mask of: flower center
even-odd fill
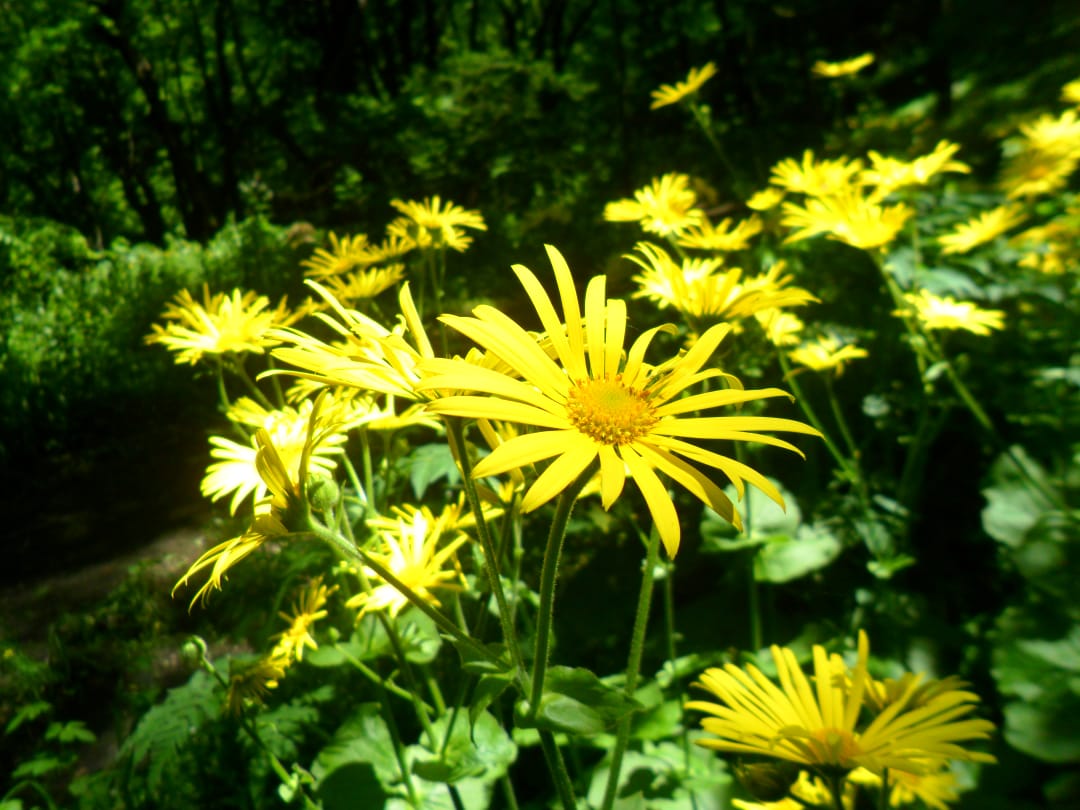
[[[855,767],[854,759],[863,753],[862,749],[851,733],[838,729],[824,728],[812,731],[810,744],[818,759],[823,764],[835,765],[845,768],[851,768]]]
[[[570,422],[579,431],[600,443],[617,446],[631,443],[646,433],[657,420],[652,406],[642,393],[625,386],[617,375],[614,379],[588,380],[576,383],[570,390],[567,403],[567,409]]]

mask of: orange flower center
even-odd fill
[[[646,433],[657,420],[652,406],[642,393],[626,386],[617,375],[614,379],[586,380],[576,383],[570,390],[567,403],[568,419],[576,429],[599,443],[616,446],[632,443]]]
[[[855,767],[854,759],[863,753],[862,749],[851,733],[846,731],[830,728],[825,728],[812,731],[810,744],[819,762],[825,764],[836,765],[845,768],[851,768]]]

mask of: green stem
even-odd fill
[[[410,805],[415,808],[420,806],[406,758],[404,748],[388,696],[386,689],[380,689],[380,696],[383,708],[383,716],[391,737],[393,750],[407,792]]]
[[[555,587],[562,547],[573,506],[582,488],[595,472],[597,462],[592,462],[559,497],[551,524],[543,561],[540,585],[540,603],[536,630],[530,701],[528,711],[529,717],[534,718],[540,707],[544,688],[544,684],[550,653],[550,637],[553,618]]]
[[[554,735],[550,731],[540,730],[539,734],[541,745],[549,770],[553,777],[563,810],[576,810],[576,802],[571,781],[560,750],[554,739]]]
[[[878,810],[888,810],[890,803],[890,798],[889,773],[888,768],[884,768],[882,775],[882,781],[878,803]]]
[[[366,678],[388,690],[392,694],[407,701],[413,700],[414,696],[408,691],[396,685],[393,681],[383,678],[350,653],[343,645],[337,644],[334,648],[355,668]],[[424,705],[429,711],[431,707]]]
[[[234,359],[232,365],[232,369],[245,384],[254,397],[262,406],[268,410],[276,410],[275,407],[256,384],[247,372],[241,359]]]
[[[528,690],[527,672],[518,642],[513,620],[502,585],[498,559],[488,526],[484,518],[482,506],[473,476],[472,466],[464,436],[463,420],[456,418],[446,418],[447,434],[451,449],[461,468],[465,492],[473,516],[483,552],[489,586],[495,597],[504,640],[509,650],[522,690]]]
[[[832,377],[826,373],[825,378],[826,392],[834,419],[839,429],[847,450],[850,461],[850,467],[857,493],[865,508],[869,506],[869,495],[866,482],[862,472],[860,458],[861,454],[855,442],[835,391]]]
[[[420,698],[420,691],[419,686],[405,653],[396,625],[396,620],[387,616],[380,610],[376,616],[386,633],[398,663],[398,667],[403,676],[410,695],[410,700],[420,723],[428,740],[429,748],[433,751],[438,750],[437,738],[428,715],[428,708]]]
[[[649,537],[632,635],[630,651],[627,665],[624,692],[628,698],[633,698],[640,669],[651,601],[654,573],[659,561],[660,534],[654,525]],[[629,740],[633,718],[632,712],[621,719],[617,730],[616,743],[613,752],[603,799],[601,806],[602,810],[610,810],[615,800],[623,759]]]

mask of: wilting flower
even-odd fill
[[[696,208],[697,196],[689,186],[689,176],[677,173],[670,173],[652,181],[648,186],[634,192],[634,199],[623,199],[606,205],[604,212],[604,220],[638,222],[645,231],[665,235],[680,232],[701,222],[704,216],[702,212]]]
[[[995,762],[992,756],[967,750],[959,743],[988,738],[994,727],[989,721],[971,718],[979,697],[972,693],[958,690],[942,690],[916,708],[910,701],[923,677],[917,676],[902,695],[882,713],[865,712],[868,675],[869,642],[864,631],[859,633],[856,667],[850,669],[839,655],[828,655],[822,646],[813,646],[813,685],[802,671],[791,648],[771,647],[780,686],[776,685],[750,664],[743,669],[731,664],[706,670],[696,684],[720,701],[690,701],[685,707],[706,713],[701,726],[711,735],[695,741],[701,746],[727,753],[761,756],[789,761],[809,768],[849,772],[861,767],[879,775],[885,772],[925,773],[928,761],[959,759],[980,762]]]
[[[732,220],[727,217],[714,226],[705,218],[698,224],[689,227],[676,238],[677,244],[682,247],[728,252],[748,249],[751,238],[761,232],[763,228],[762,221],[756,216],[752,216],[732,226]]]
[[[940,236],[938,240],[944,247],[942,254],[965,253],[976,247],[992,240],[1024,221],[1027,217],[1018,205],[1003,205],[982,213],[975,217],[954,227],[952,233]]]
[[[847,60],[835,62],[819,61],[815,62],[811,69],[812,74],[821,78],[839,78],[854,75],[873,63],[875,58],[873,54],[868,52]]]
[[[791,361],[815,371],[835,370],[838,375],[842,372],[845,363],[855,359],[868,357],[867,351],[852,344],[844,344],[835,337],[823,336],[812,342],[806,343],[788,353]]]
[[[985,310],[970,302],[961,302],[947,296],[937,296],[923,289],[918,293],[908,293],[903,296],[914,313],[925,328],[932,330],[966,330],[978,335],[989,335],[992,330],[1000,330],[1004,328],[1004,313],[999,310]],[[896,314],[907,314],[899,310]]]
[[[284,676],[289,663],[285,657],[270,655],[248,662],[242,662],[235,659],[230,659],[229,670],[229,683],[226,702],[228,712],[235,716],[241,715],[248,703],[261,703],[272,689],[276,688]]]
[[[655,366],[644,363],[645,350],[663,326],[644,331],[624,353],[627,322],[625,302],[605,299],[605,276],[594,277],[587,286],[583,315],[571,273],[559,251],[546,248],[554,269],[563,313],[562,319],[538,279],[521,264],[513,268],[535,307],[555,354],[550,357],[534,336],[496,308],[477,306],[473,318],[442,316],[443,321],[504,361],[513,373],[481,368],[461,360],[430,360],[422,366],[429,375],[419,387],[475,391],[476,395],[448,396],[434,400],[427,408],[446,415],[514,422],[538,428],[504,442],[475,466],[478,479],[551,459],[523,497],[522,511],[532,511],[561,493],[598,461],[603,507],[611,508],[629,476],[641,491],[669,555],[676,554],[680,537],[678,513],[657,471],[667,475],[735,525],[741,522],[732,502],[694,463],[720,469],[734,484],[741,498],[744,478],[782,504],[779,492],[762,475],[745,465],[686,440],[758,441],[799,452],[789,443],[756,431],[784,431],[816,435],[815,429],[795,420],[756,416],[686,417],[692,412],[788,395],[779,389],[743,390],[735,378],[717,369],[702,369],[731,327],[719,324],[705,331],[691,349]],[[727,380],[730,388],[680,397],[694,383],[717,377]]]
[[[168,322],[165,326],[156,323],[152,327],[152,333],[145,338],[146,344],[160,343],[177,353],[175,361],[194,365],[206,355],[222,355],[230,353],[264,353],[266,348],[278,343],[266,334],[272,327],[289,325],[303,316],[305,312],[290,312],[284,299],[271,311],[269,299],[252,291],[244,292],[236,288],[228,295],[221,293],[211,296],[207,285],[203,285],[203,303],[196,302],[188,290],[182,290],[166,307],[161,316]]]
[[[863,168],[862,160],[849,160],[845,158],[816,160],[812,151],[806,150],[800,164],[792,158],[787,158],[779,162],[773,167],[771,181],[773,185],[792,193],[801,193],[810,196],[826,196],[835,194],[848,188],[853,180]]]
[[[309,399],[296,408],[287,406],[278,410],[269,410],[247,398],[240,398],[230,409],[227,415],[231,421],[259,429],[264,429],[290,477],[295,480],[298,476],[301,464],[305,459],[311,472],[331,473],[336,466],[334,455],[339,455],[348,436],[336,429],[320,429],[317,433],[319,441],[313,444],[308,432],[314,403]],[[211,436],[211,457],[219,459],[209,466],[201,485],[202,494],[216,501],[232,493],[230,512],[234,515],[242,501],[253,493],[257,501],[267,493],[267,486],[257,470],[257,460],[260,448],[254,436],[248,446],[220,436]],[[334,401],[328,400],[319,416],[324,428],[335,415]]]
[[[439,589],[460,589],[461,585],[452,581],[461,577],[451,564],[458,549],[470,539],[467,534],[449,528],[445,521],[434,520],[428,510],[416,510],[408,517],[398,517],[396,521],[379,520],[374,524],[378,531],[375,547],[367,550],[367,555],[387,569],[399,580],[421,598],[434,605],[440,604],[434,590]],[[389,582],[383,582],[350,598],[346,603],[347,607],[358,608],[360,616],[372,611],[386,610],[394,617],[409,604],[408,598]],[[379,580],[378,573],[366,567],[364,573],[368,580]]]
[[[287,661],[302,661],[304,648],[317,649],[318,645],[311,633],[311,629],[317,620],[327,617],[328,613],[324,608],[329,597],[338,587],[324,585],[321,575],[310,581],[294,604],[292,613],[279,612],[279,616],[289,623],[288,628],[277,636],[277,641],[270,658],[281,658]]]
[[[403,214],[387,226],[387,234],[392,239],[407,240],[421,248],[449,248],[460,252],[466,250],[472,240],[461,228],[486,231],[487,227],[479,211],[469,210],[448,201],[444,204],[438,195],[419,201],[392,200],[390,204]]]
[[[704,83],[717,74],[716,64],[710,62],[699,68],[691,68],[686,80],[672,85],[663,85],[651,93],[653,101],[650,108],[654,110],[664,106],[674,104],[697,92]]]

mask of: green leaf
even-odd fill
[[[460,655],[463,670],[476,674],[494,674],[505,675],[512,672],[513,666],[508,657],[505,644],[493,643],[482,645],[491,657],[480,654],[474,646],[452,638],[450,642]]]
[[[66,762],[58,757],[50,755],[39,755],[16,767],[12,774],[13,779],[17,780],[24,779],[34,779],[42,777],[64,767]]]
[[[338,770],[347,766],[367,765],[372,768],[380,784],[389,792],[402,777],[394,753],[393,741],[389,730],[381,715],[381,706],[376,703],[365,703],[360,705],[336,731],[329,744],[320,751],[312,765],[311,772],[320,786]],[[364,783],[367,778],[360,770],[353,768],[348,780]]]
[[[469,708],[470,722],[475,723],[482,712],[504,692],[512,683],[512,676],[508,674],[489,674],[481,676],[473,693]]]
[[[1005,726],[1004,737],[1011,746],[1040,760],[1057,763],[1075,762],[1080,761],[1080,700],[1072,696],[1044,705],[1021,702],[1008,703],[1004,708]]]
[[[45,740],[56,740],[61,743],[67,744],[76,742],[93,743],[97,737],[85,725],[82,721],[72,721],[64,723],[51,723],[46,731]]]
[[[10,734],[16,730],[24,723],[35,719],[49,712],[52,708],[51,704],[45,701],[37,701],[27,704],[18,710],[14,716],[8,723],[5,729],[5,734]]]
[[[324,810],[354,810],[358,808],[380,808],[386,805],[388,795],[371,764],[366,762],[346,762],[317,781],[316,793]]]
[[[417,500],[421,500],[429,485],[445,477],[448,487],[456,485],[460,479],[459,470],[447,443],[442,442],[419,445],[402,461],[408,471],[410,483]]]
[[[422,748],[412,766],[413,773],[428,781],[455,784],[467,778],[478,778],[487,782],[492,782],[504,775],[517,756],[517,749],[507,733],[491,714],[482,711],[472,724],[462,713],[454,714],[454,724],[447,741],[441,753]],[[440,745],[445,738],[451,715],[444,715],[434,725],[435,735]]]
[[[366,614],[357,623],[350,640],[332,645],[324,644],[317,649],[305,653],[304,662],[320,668],[330,668],[343,665],[350,660],[367,661],[393,653],[389,639],[381,623],[374,614]]]
[[[1052,504],[1028,482],[1018,466],[1008,454],[1002,454],[993,465],[990,474],[991,485],[982,490],[987,503],[982,512],[983,529],[994,539],[1012,548],[1019,547],[1030,529],[1035,525],[1043,514],[1052,508]],[[1045,473],[1037,462],[1030,458],[1022,447],[1014,446],[1011,450],[1027,473],[1047,489],[1053,488]]]
[[[516,708],[517,724],[524,728],[532,727],[589,736],[613,730],[622,717],[641,708],[640,703],[617,689],[606,684],[587,669],[556,666],[548,670],[540,706],[534,717],[530,717],[527,704],[523,700]]]
[[[773,536],[758,552],[754,561],[754,572],[756,580],[777,583],[788,582],[825,567],[839,555],[842,549],[840,541],[827,529],[819,525],[800,527],[795,538],[785,535]]]

